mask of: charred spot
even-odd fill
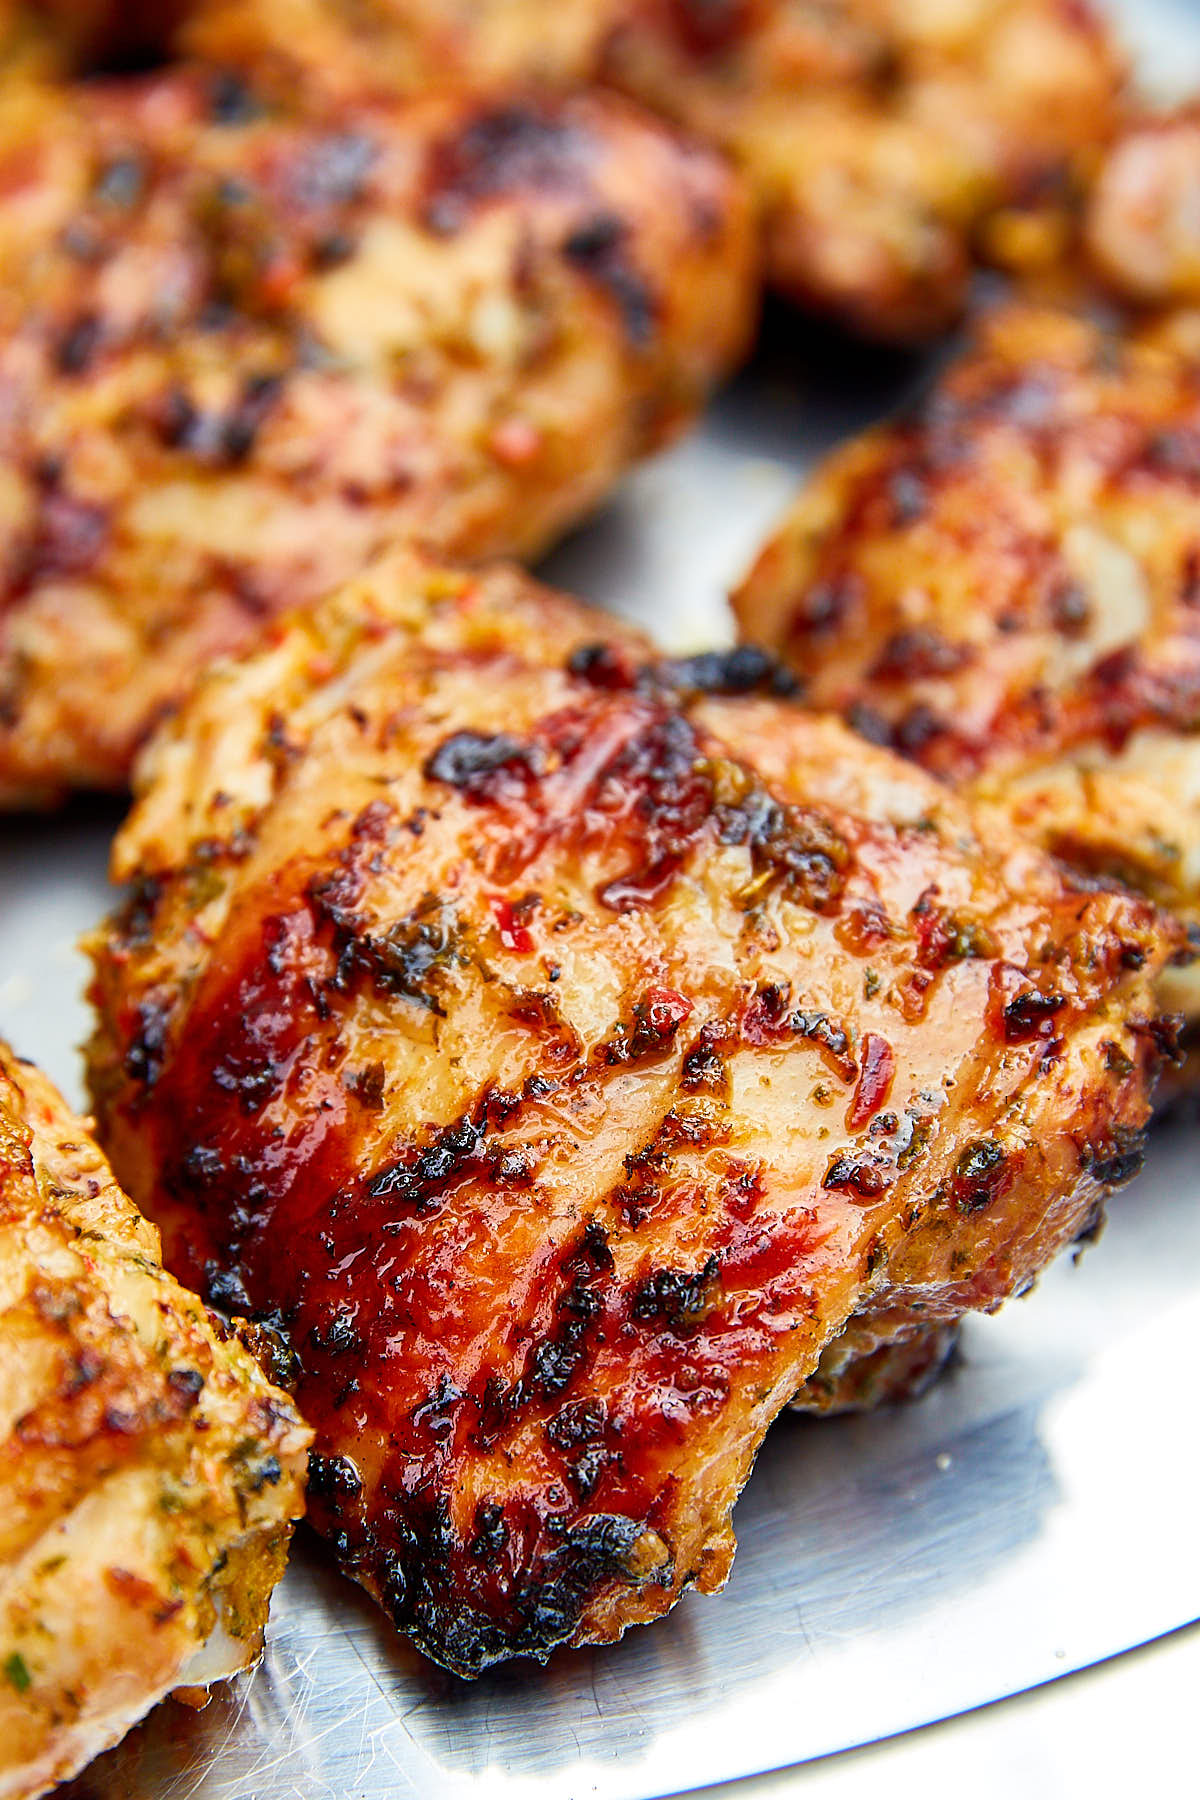
[[[1168,1015],[1149,1020],[1133,1020],[1129,1027],[1134,1036],[1149,1046],[1149,1071],[1155,1075],[1164,1064],[1180,1068],[1185,1061],[1185,1051],[1181,1039],[1184,1022],[1178,1015]]]
[[[327,1455],[310,1450],[308,1461],[308,1475],[307,1490],[310,1499],[317,1499],[339,1505],[359,1498],[363,1490],[363,1484],[356,1468],[348,1458],[340,1455]]]
[[[262,372],[245,376],[235,402],[225,411],[200,410],[185,389],[177,385],[170,388],[158,404],[154,418],[163,445],[187,454],[208,468],[234,468],[247,461],[254,449],[261,429],[278,400],[284,386],[281,374]]]
[[[1042,994],[1034,989],[1015,996],[1003,1009],[1003,1030],[1005,1041],[1011,1044],[1023,1043],[1037,1038],[1047,1038],[1054,1036],[1054,1021],[1066,1003],[1064,996],[1055,992]]]
[[[955,1210],[967,1216],[986,1208],[1007,1188],[1011,1179],[1006,1153],[1002,1144],[993,1139],[981,1139],[967,1146],[958,1156],[950,1183],[950,1197]]]
[[[1051,593],[1049,603],[1050,618],[1054,626],[1064,637],[1077,637],[1083,633],[1091,621],[1092,609],[1086,593],[1076,582],[1065,580],[1057,585]]]
[[[581,646],[571,653],[567,660],[567,671],[573,678],[584,681],[594,688],[609,691],[632,690],[636,684],[638,672],[626,650],[615,645],[597,643]]]
[[[925,627],[906,630],[895,634],[887,641],[869,672],[870,677],[885,681],[904,682],[950,674],[958,670],[969,660],[970,652],[966,645],[954,643],[932,628]]]
[[[1152,436],[1146,446],[1145,461],[1150,468],[1177,480],[1200,481],[1200,428],[1193,426],[1183,426],[1159,431]]]
[[[196,1405],[205,1386],[205,1377],[198,1369],[184,1367],[171,1370],[167,1376],[167,1386],[184,1411],[189,1411]]]
[[[251,122],[261,115],[261,106],[244,80],[230,71],[218,71],[210,78],[208,94],[208,114],[213,123],[225,126],[243,125]]]
[[[382,1108],[385,1089],[385,1069],[382,1062],[376,1061],[358,1069],[347,1071],[343,1077],[344,1086],[369,1110],[377,1111]]]
[[[821,1183],[825,1189],[849,1191],[865,1200],[875,1199],[883,1192],[886,1184],[883,1174],[872,1162],[844,1154],[835,1155]]]
[[[628,795],[632,819],[642,843],[640,862],[621,875],[600,885],[596,893],[600,904],[623,913],[656,903],[671,886],[687,851],[711,816],[714,798],[712,784],[702,768],[697,737],[690,723],[680,714],[671,712],[651,717],[614,758],[603,778],[604,784]]]
[[[924,703],[917,703],[907,710],[892,729],[891,737],[894,747],[907,757],[918,758],[934,740],[946,734],[949,728],[945,720]]]
[[[754,905],[770,888],[779,887],[788,898],[798,900],[819,912],[828,909],[840,895],[851,852],[826,816],[815,809],[780,803],[758,780],[737,765],[719,765],[715,771],[720,795],[715,811],[718,837],[721,843],[749,848],[753,876],[737,897],[743,906]]]
[[[567,262],[602,290],[616,304],[626,337],[636,347],[644,347],[652,340],[658,323],[659,303],[644,275],[637,269],[630,255],[630,230],[626,221],[612,212],[601,212],[571,231],[562,244],[562,253]]]
[[[455,788],[471,800],[486,801],[504,797],[516,781],[534,772],[535,762],[532,747],[506,733],[485,734],[462,730],[447,737],[425,761],[423,771],[427,778]]]
[[[710,1023],[702,1026],[695,1043],[684,1058],[681,1073],[681,1085],[688,1094],[704,1094],[723,1099],[728,1097],[729,1086],[728,1073],[721,1051],[727,1036],[726,1028],[718,1024]]]
[[[888,496],[891,513],[891,522],[894,528],[903,528],[915,523],[923,517],[928,509],[929,497],[926,482],[919,472],[910,468],[900,468],[891,475],[888,484]]]
[[[434,1391],[425,1402],[415,1408],[412,1414],[412,1424],[418,1433],[438,1445],[448,1443],[454,1436],[458,1414],[464,1397],[463,1391],[457,1387],[447,1374],[442,1374]]]
[[[254,1310],[240,1273],[235,1269],[223,1267],[215,1262],[210,1262],[205,1265],[203,1273],[203,1295],[207,1303],[227,1315],[248,1315]]]
[[[486,1129],[484,1117],[466,1115],[438,1133],[433,1142],[423,1150],[409,1149],[368,1181],[366,1191],[369,1199],[399,1204],[421,1215],[436,1211],[445,1201],[451,1188],[463,1179],[483,1167],[480,1155]]]
[[[847,709],[844,716],[848,727],[868,742],[883,748],[893,748],[893,728],[887,718],[877,710],[862,702],[854,702]]]
[[[69,376],[81,374],[87,370],[101,342],[102,326],[100,319],[95,313],[88,312],[81,315],[73,321],[59,339],[55,351],[55,366],[61,374]]]
[[[492,1501],[481,1501],[477,1507],[474,1519],[474,1535],[468,1547],[468,1553],[472,1558],[479,1559],[498,1556],[506,1547],[509,1539],[509,1532],[502,1505]]]
[[[153,1087],[161,1074],[171,1012],[171,1005],[152,997],[143,1001],[137,1008],[137,1028],[124,1055],[122,1066],[127,1077],[148,1089]]]
[[[674,1333],[687,1333],[704,1322],[720,1299],[719,1260],[713,1253],[699,1270],[692,1272],[673,1269],[660,1269],[642,1281],[633,1294],[630,1308],[632,1317],[642,1322],[659,1321]]]
[[[433,146],[426,165],[423,219],[429,229],[447,236],[462,228],[474,207],[525,190],[570,191],[583,183],[594,150],[587,133],[574,121],[551,110],[515,105],[480,112],[467,126]]]
[[[381,994],[402,996],[440,1017],[444,1011],[434,989],[441,973],[458,961],[456,914],[434,895],[426,896],[410,914],[381,930],[371,929],[353,906],[359,889],[351,851],[344,852],[342,869],[327,878],[314,877],[306,891],[316,919],[332,927],[336,962],[332,985],[339,992],[351,992],[360,981],[367,981]]]
[[[672,1047],[678,1031],[690,1016],[693,1009],[692,1003],[674,990],[653,988],[648,990],[635,1005],[633,1011],[633,1028],[627,1040],[629,1058],[633,1060],[660,1053]]]
[[[831,634],[841,627],[859,596],[861,586],[854,575],[846,574],[814,583],[798,597],[789,616],[788,625],[790,634],[819,637]]]
[[[1098,1142],[1086,1145],[1080,1154],[1081,1167],[1098,1182],[1107,1187],[1122,1186],[1140,1172],[1145,1158],[1145,1131],[1117,1123]]]
[[[780,697],[794,696],[800,687],[797,678],[775,654],[753,645],[743,644],[728,650],[701,653],[687,658],[673,659],[657,665],[654,672],[658,679],[682,696],[704,695],[737,696],[759,693]]]
[[[147,183],[148,171],[144,160],[135,153],[125,152],[106,162],[98,171],[92,185],[91,198],[102,207],[124,212],[133,208],[143,196]]]
[[[360,1353],[364,1347],[362,1338],[357,1328],[355,1310],[343,1307],[311,1327],[308,1334],[308,1341],[315,1350],[324,1355],[335,1357]]]

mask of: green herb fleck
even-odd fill
[[[864,994],[867,999],[872,998],[878,992],[881,985],[881,978],[878,972],[872,967],[868,967],[864,976]]]
[[[32,1678],[22,1655],[14,1650],[6,1659],[3,1666],[5,1675],[12,1687],[20,1694],[26,1693],[32,1684]]]

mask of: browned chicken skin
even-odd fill
[[[646,643],[507,570],[459,576],[397,555],[309,614],[272,626],[256,655],[213,671],[145,754],[113,869],[133,892],[93,947],[99,1025],[89,1053],[92,1093],[116,1168],[162,1227],[173,1267],[212,1298],[271,1317],[289,1335],[301,1368],[296,1397],[318,1433],[309,1506],[340,1560],[430,1656],[467,1675],[505,1657],[612,1638],[666,1611],[686,1587],[720,1588],[733,1552],[729,1513],[769,1422],[815,1372],[809,1403],[856,1398],[845,1364],[921,1335],[909,1377],[963,1310],[995,1307],[1097,1218],[1107,1186],[1133,1172],[1161,1037],[1151,1014],[1152,983],[1173,942],[1146,901],[1076,884],[1001,827],[981,838],[970,812],[921,771],[774,697],[780,671],[753,650],[654,664]]]
[[[308,1437],[287,1396],[268,1385],[255,1362],[160,1266],[158,1235],[120,1191],[89,1130],[41,1075],[0,1046],[0,1797],[23,1800],[47,1790],[115,1741],[169,1689],[233,1673],[257,1659],[271,1592],[282,1571],[293,1518],[301,1512]]]
[[[988,253],[1021,265],[1057,254],[1081,186],[1116,121],[1124,68],[1102,25],[1079,0],[956,0],[930,7],[907,0],[459,0],[355,0],[199,0],[190,9],[182,40],[201,54],[287,85],[306,84],[320,92],[420,91],[449,82],[604,80],[725,147],[745,168],[760,204],[770,279],[779,290],[869,333],[891,338],[923,337],[950,322],[962,304],[977,227]]]
[[[389,543],[413,537],[469,559],[499,551],[533,555],[597,504],[629,460],[669,439],[747,344],[756,284],[749,209],[729,168],[618,98],[336,104],[312,119],[261,105],[236,81],[190,70],[63,91],[15,81],[0,98],[0,648],[0,805],[47,800],[73,785],[121,787],[138,741],[207,659],[249,641],[267,615],[326,593]]]
[[[998,807],[1065,860],[1146,891],[1194,927],[1200,924],[1200,360],[1161,331],[1142,341],[1065,313],[1015,306],[982,321],[975,347],[939,382],[916,413],[840,449],[810,483],[733,601],[746,635],[782,650],[812,705],[840,712],[876,741],[886,741],[974,797]],[[1191,971],[1172,971],[1168,999],[1192,1014],[1200,1009]]]

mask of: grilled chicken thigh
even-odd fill
[[[260,103],[230,79],[190,70],[64,92],[17,82],[0,94],[0,450],[0,803],[37,802],[74,785],[120,787],[137,743],[208,658],[249,641],[267,615],[329,591],[390,541],[414,537],[470,559],[500,550],[532,555],[595,506],[630,459],[670,438],[748,341],[755,285],[752,223],[736,179],[716,155],[681,141],[618,97],[337,105],[313,119]]]
[[[307,1432],[287,1398],[267,1383],[250,1354],[161,1269],[158,1235],[121,1192],[88,1129],[42,1076],[0,1047],[0,1796],[13,1800],[43,1792],[111,1744],[171,1688],[229,1675],[257,1658],[268,1604],[302,1500]]]
[[[901,0],[499,0],[374,0],[366,7],[337,0],[198,0],[183,39],[212,59],[250,68],[281,85],[306,83],[322,92],[423,89],[446,81],[605,80],[725,147],[744,166],[760,202],[770,280],[782,291],[870,333],[895,338],[925,335],[952,320],[964,297],[975,229],[984,222],[987,250],[1017,262],[1054,252],[1073,197],[1114,123],[1123,70],[1103,29],[1078,0],[955,0],[932,7]]]
[[[1013,306],[983,320],[975,346],[936,386],[918,410],[837,451],[803,493],[733,601],[746,635],[782,650],[811,705],[840,712],[869,737],[899,749],[980,802],[998,807],[1056,854],[1093,875],[1117,878],[1152,896],[1194,927],[1200,921],[1200,362],[1160,334],[1142,343],[1063,312]],[[1176,968],[1168,978],[1167,999],[1194,1014],[1200,1007],[1193,972]]]
[[[510,571],[458,575],[396,555],[308,614],[274,625],[256,655],[213,670],[140,762],[137,805],[115,848],[115,874],[134,888],[93,947],[99,1026],[89,1052],[92,1090],[115,1166],[164,1231],[170,1264],[215,1301],[266,1316],[289,1336],[300,1368],[296,1397],[317,1431],[309,1505],[340,1560],[430,1656],[469,1676],[503,1657],[610,1639],[666,1611],[686,1587],[720,1588],[733,1552],[730,1511],[768,1424],[805,1383],[809,1405],[854,1399],[853,1363],[910,1343],[911,1379],[965,1309],[995,1307],[1097,1219],[1107,1187],[1133,1171],[1162,1034],[1153,1018],[1152,983],[1172,944],[1150,904],[1066,878],[1031,845],[988,827],[923,772],[774,696],[780,671],[753,650],[654,663],[646,643]]]

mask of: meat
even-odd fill
[[[314,118],[263,102],[231,78],[189,70],[62,91],[15,81],[0,98],[0,602],[0,805],[50,800],[72,786],[120,788],[139,740],[209,658],[250,641],[265,617],[328,592],[394,539],[417,538],[466,559],[501,551],[533,555],[598,504],[627,462],[672,437],[748,341],[756,284],[750,210],[729,168],[617,98],[340,104]]]
[[[88,1129],[39,1073],[0,1047],[0,1797],[17,1800],[44,1792],[111,1744],[171,1688],[229,1675],[257,1658],[271,1591],[280,1576],[293,1520],[301,1511],[308,1433],[287,1397],[267,1383],[252,1356],[161,1269],[158,1235],[121,1192]]]
[[[1164,1045],[1150,996],[1173,939],[1147,902],[1069,879],[1029,846],[974,816],[926,774],[781,699],[779,666],[751,649],[656,663],[643,640],[506,570],[458,575],[398,554],[307,615],[275,624],[255,656],[214,670],[146,752],[113,866],[129,897],[92,946],[98,1026],[88,1060],[102,1136],[124,1181],[163,1229],[170,1264],[211,1298],[273,1319],[300,1359],[297,1399],[317,1432],[309,1506],[338,1558],[428,1655],[468,1676],[505,1657],[612,1639],[667,1610],[685,1588],[719,1589],[734,1551],[729,1513],[769,1422],[816,1373],[806,1403],[855,1400],[851,1364],[913,1340],[908,1380],[964,1310],[995,1307],[1097,1218],[1108,1186],[1135,1169],[1149,1086]]]
[[[327,93],[375,87],[410,91],[439,83],[603,79],[726,148],[744,166],[760,204],[770,279],[780,291],[875,336],[904,339],[933,333],[955,317],[964,296],[973,247],[1020,266],[1057,255],[1081,187],[1116,122],[1124,69],[1104,29],[1080,0],[957,0],[930,8],[901,0],[514,0],[379,0],[365,9],[332,0],[199,0],[183,37],[199,53]]]
[[[1195,928],[1200,922],[1200,361],[1163,333],[1142,341],[1064,313],[1015,305],[983,320],[974,348],[938,383],[918,411],[837,451],[803,493],[734,599],[744,632],[783,653],[813,706],[840,712],[868,736],[898,748],[981,803],[996,806],[1056,854],[1089,874],[1121,880],[1153,897]],[[1172,969],[1163,1001],[1195,1015],[1200,1003],[1193,971]]]
[[[1194,103],[1173,113],[1130,120],[1105,158],[1087,205],[1084,239],[1093,266],[1120,298],[1139,305],[1170,306],[1200,304],[1200,106]]]

